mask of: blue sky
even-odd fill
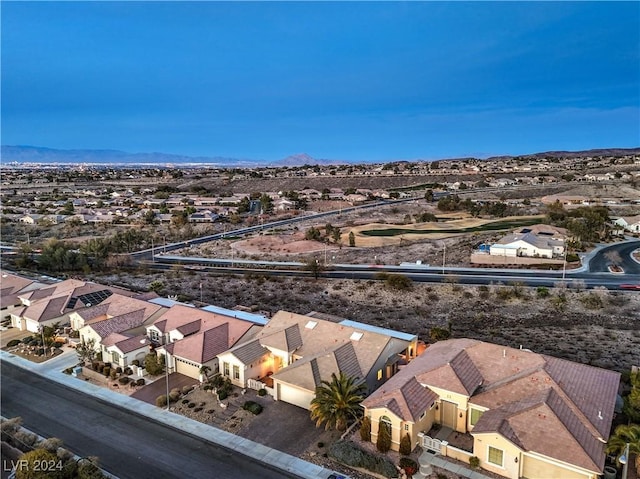
[[[302,151],[316,158],[356,161],[384,161],[532,153],[538,151],[640,146],[640,2],[91,2],[6,2],[2,3],[2,144],[172,153],[190,155],[223,156],[274,161]]]

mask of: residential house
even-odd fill
[[[167,355],[166,363],[170,369],[198,380],[201,366],[208,366],[214,374],[219,371],[217,355],[233,346],[240,341],[244,341],[254,336],[262,327],[258,324],[231,316],[202,310],[183,305],[173,306],[146,328],[147,336],[153,343],[161,345],[156,350]]]
[[[238,387],[264,388],[275,398],[308,409],[318,387],[323,380],[331,380],[331,374],[342,371],[366,384],[369,391],[373,391],[397,372],[403,361],[409,361],[415,353],[417,345],[417,337],[380,329],[375,330],[356,322],[338,323],[309,315],[302,315],[279,310],[253,340],[240,343],[218,356],[222,374],[227,377]]]
[[[376,442],[381,427],[389,428],[392,438],[392,450],[398,450],[401,437],[408,434],[412,444],[467,462],[474,456],[479,459],[481,467],[498,475],[514,479],[525,477],[529,479],[595,479],[604,472],[605,445],[610,433],[619,383],[619,373],[527,351],[469,339],[455,339],[439,342],[431,346],[384,385],[363,401],[366,416],[370,417],[372,442]],[[435,423],[441,426],[441,432],[451,433],[450,437],[469,435],[473,446],[465,450],[426,435]]]
[[[11,307],[18,308],[22,305],[19,295],[33,290],[42,288],[48,286],[34,280],[17,275],[4,272],[2,272],[0,288],[0,309],[4,311]]]
[[[623,228],[627,231],[634,233],[640,233],[640,215],[635,215],[637,216],[632,216],[620,217],[614,220],[614,224]]]
[[[18,294],[22,306],[11,313],[12,327],[33,332],[38,332],[42,326],[58,323],[64,325],[69,323],[70,314],[77,310],[83,309],[102,302],[115,292],[126,295],[132,296],[136,294],[122,289],[80,280],[70,279],[52,285]]]
[[[528,227],[522,228],[511,234],[504,237],[494,244],[490,246],[490,254],[493,256],[553,258],[562,256],[565,251],[565,245],[567,234],[566,229],[552,227],[548,225],[541,224]]]

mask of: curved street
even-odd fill
[[[609,273],[609,266],[615,263],[623,269],[625,275],[630,274],[640,274],[640,263],[632,258],[633,251],[640,248],[640,241],[635,240],[622,243],[619,243],[604,247],[597,251],[591,258],[588,263],[588,271],[591,273]]]

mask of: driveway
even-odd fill
[[[8,329],[4,329],[0,331],[0,347],[3,348],[7,346],[8,342],[14,339],[21,339],[25,337],[35,334],[28,331],[23,331],[17,328],[10,328]]]
[[[263,405],[263,411],[249,422],[246,426],[235,432],[240,436],[289,454],[298,457],[310,448],[317,447],[317,443],[321,441],[327,445],[338,435],[335,431],[325,432],[324,427],[316,428],[315,423],[311,420],[309,411],[281,401],[275,401],[269,396],[261,397],[257,396],[249,398]]]
[[[162,376],[147,385],[146,385],[130,395],[131,397],[155,405],[156,398],[161,395],[166,395],[167,393],[166,376]],[[169,376],[169,390],[176,388],[181,390],[185,386],[191,386],[199,383],[197,380],[179,373],[171,373]]]

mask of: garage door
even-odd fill
[[[556,465],[528,456],[524,456],[523,461],[523,478],[530,479],[586,479],[588,476],[577,473]]]
[[[314,396],[312,392],[281,383],[277,383],[278,399],[283,401],[300,407],[308,410],[310,407],[310,403]]]
[[[199,379],[199,366],[179,358],[175,357],[176,372],[180,373],[195,379]]]

